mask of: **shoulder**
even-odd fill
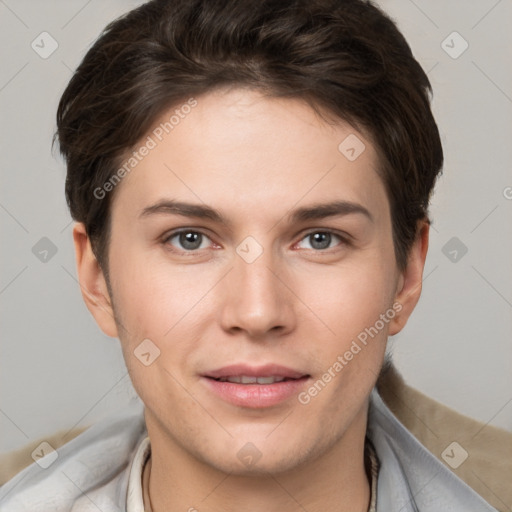
[[[51,442],[62,440],[62,435],[38,444],[35,450],[32,444],[28,449],[17,451],[8,461],[12,468],[24,464],[29,457],[33,456],[35,461],[16,474],[0,488],[0,508],[14,512],[21,512],[37,510],[68,511],[102,510],[106,512],[124,510],[130,464],[138,444],[146,435],[142,401],[134,400],[122,411],[108,417],[89,428],[67,443],[59,447],[53,446]]]
[[[460,414],[406,385],[394,367],[390,366],[380,377],[371,397],[368,424],[368,430],[382,464],[382,486],[401,485],[404,489],[409,486],[409,491],[404,493],[404,499],[415,501],[420,512],[439,509],[448,510],[508,510],[506,503],[512,503],[512,491],[509,484],[512,479],[512,433],[484,424]],[[383,490],[381,495],[388,492]]]

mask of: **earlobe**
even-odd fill
[[[389,335],[394,335],[401,331],[406,324],[420,297],[422,288],[423,272],[428,248],[430,223],[426,220],[420,220],[418,225],[416,238],[410,250],[406,268],[401,273],[397,285],[397,290],[395,298],[395,303],[399,312],[390,323]]]
[[[73,229],[73,236],[78,278],[83,298],[87,307],[104,333],[108,336],[116,338],[118,335],[111,299],[103,272],[92,249],[90,241],[83,223],[76,223]]]

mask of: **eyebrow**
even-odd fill
[[[349,215],[350,214],[360,214],[365,216],[373,223],[374,219],[370,212],[365,207],[358,203],[342,200],[325,203],[315,204],[310,206],[298,208],[289,212],[285,217],[291,223],[295,223],[304,222],[310,220],[320,220],[328,217]],[[229,226],[230,222],[218,211],[208,206],[204,205],[166,199],[156,203],[143,209],[138,218],[143,218],[158,214],[170,214],[205,219]]]

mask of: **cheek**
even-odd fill
[[[134,259],[130,265],[118,266],[117,271],[117,286],[114,290],[116,316],[126,329],[119,329],[123,356],[134,387],[143,401],[154,409],[158,409],[161,395],[165,393],[170,401],[180,401],[180,393],[175,381],[182,382],[185,370],[189,367],[189,356],[196,348],[196,340],[201,339],[197,332],[195,319],[205,314],[200,299],[204,292],[197,284],[187,291],[187,286],[191,281],[189,276],[177,273],[173,274],[147,262],[138,262]]]
[[[122,338],[122,344],[127,366],[137,372],[141,368],[138,361],[133,362],[133,353],[139,351],[138,346],[145,340],[149,339],[159,353],[158,364],[154,367],[164,368],[174,373],[181,372],[180,368],[186,368],[187,356],[196,349],[201,339],[201,331],[212,316],[212,301],[216,294],[211,292],[218,277],[213,271],[200,273],[192,265],[177,269],[164,262],[153,260],[133,254],[130,261],[122,260],[115,270],[114,304],[118,321],[125,327]]]
[[[391,272],[384,272],[378,264],[364,265],[349,264],[329,268],[315,274],[314,279],[309,275],[301,279],[300,290],[298,294],[311,311],[334,333],[333,339],[343,340],[347,341],[355,337],[366,328],[371,326],[392,306],[394,295],[394,278]]]
[[[192,307],[196,295],[200,292],[198,282],[185,274],[174,271],[169,266],[148,257],[143,251],[139,254],[133,249],[128,259],[126,254],[122,255],[117,259],[112,278],[114,289],[115,306],[123,322],[131,334],[158,339],[162,338],[186,312]]]

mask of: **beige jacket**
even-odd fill
[[[390,366],[380,377],[377,386],[381,397],[393,413],[414,436],[432,453],[495,508],[501,512],[512,512],[512,432],[493,427],[464,416],[435,401],[407,385],[394,367]],[[43,441],[47,441],[56,449],[84,431],[86,427],[72,430],[64,438],[65,430],[34,441],[20,449],[0,456],[0,486],[24,468],[33,462],[31,452]],[[449,461],[450,450],[446,450],[452,442],[457,442],[468,454],[467,458],[458,468],[454,469],[444,461],[442,454]]]

